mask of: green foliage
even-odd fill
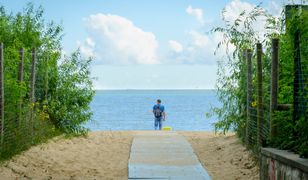
[[[303,98],[299,100],[300,104],[300,108],[304,108],[304,115],[298,120],[294,123],[293,116],[293,110],[290,111],[284,114],[281,112],[274,112],[274,120],[278,130],[277,135],[272,141],[273,145],[284,149],[288,149],[300,154],[300,155],[304,157],[308,157],[308,148],[307,144],[308,140],[308,103],[307,105],[308,98],[307,94],[308,75],[307,77],[308,70],[307,66],[308,62],[308,47],[306,46],[308,42],[308,11],[303,11],[299,16],[295,9],[292,9],[291,12],[292,16],[290,16],[287,22],[286,27],[286,32],[280,36],[281,41],[280,52],[280,59],[279,63],[280,67],[279,76],[279,91],[278,102],[281,104],[292,104],[295,100],[293,96],[294,91],[293,87],[294,81],[294,56],[295,52],[294,41],[295,36],[294,35],[296,31],[300,31],[300,47],[301,55],[300,53],[302,67],[301,70],[302,84],[306,89],[299,95]]]
[[[218,27],[213,29],[213,33],[221,33],[224,38],[218,45],[218,49],[223,47],[227,47],[226,53],[228,58],[224,61],[218,61],[218,76],[217,87],[219,100],[223,103],[221,108],[214,107],[209,115],[217,115],[220,121],[214,124],[216,131],[221,131],[225,132],[231,129],[236,131],[241,138],[246,138],[246,121],[247,117],[246,108],[247,105],[246,98],[247,89],[246,84],[246,63],[243,57],[243,49],[255,49],[255,44],[260,41],[263,45],[263,70],[263,100],[264,122],[262,132],[262,136],[267,139],[267,145],[294,151],[304,157],[308,157],[308,87],[308,46],[308,11],[302,11],[301,16],[296,13],[288,19],[287,25],[283,13],[281,17],[273,17],[257,5],[251,12],[244,12],[233,22],[225,21],[224,27]],[[271,38],[279,38],[280,42],[279,53],[280,57],[279,62],[279,77],[278,104],[293,104],[294,64],[294,55],[295,51],[294,44],[294,32],[300,30],[300,45],[302,69],[302,82],[304,89],[301,94],[301,103],[300,107],[304,109],[304,116],[294,123],[293,118],[293,110],[285,111],[275,111],[273,114],[273,120],[274,124],[277,128],[277,136],[269,139],[270,103],[271,42]],[[256,142],[256,128],[257,117],[253,108],[250,119],[253,125],[249,125],[249,142],[253,147]],[[256,61],[254,56],[252,61],[253,63],[253,90],[252,88],[253,97],[252,102],[257,102],[257,92]],[[255,21],[260,18],[266,19],[265,29],[268,31],[261,37],[260,33],[254,30]]]
[[[0,160],[8,158],[17,153],[30,147],[31,145],[46,141],[50,138],[63,133],[67,133],[82,134],[88,132],[83,127],[83,123],[90,119],[91,113],[89,106],[94,93],[90,76],[89,68],[91,60],[81,58],[79,51],[74,52],[71,56],[62,58],[61,51],[62,27],[54,22],[45,22],[44,17],[44,12],[42,7],[35,8],[30,2],[23,11],[16,14],[6,12],[4,7],[0,5],[0,40],[4,45],[4,83],[5,105],[4,131],[3,142],[0,146]],[[37,52],[35,95],[36,103],[31,102],[29,97],[30,87],[30,73],[32,58],[32,49],[35,48]],[[18,81],[20,58],[20,50],[23,47],[25,52],[23,78],[22,82]]]
[[[57,99],[51,102],[49,111],[52,116],[52,120],[56,125],[60,129],[64,132],[77,134],[86,132],[86,129],[79,125],[89,120],[92,114],[89,107],[89,104],[92,100],[94,93],[91,79],[90,78],[90,72],[89,67],[91,60],[83,60],[81,56],[79,50],[69,57],[65,57],[61,63],[58,68],[59,76],[57,83],[57,88],[53,95]]]
[[[244,131],[246,119],[246,63],[243,57],[244,49],[253,49],[256,43],[260,41],[262,37],[259,37],[257,32],[254,29],[254,23],[258,18],[270,16],[262,9],[258,5],[250,12],[242,12],[238,18],[233,22],[225,21],[225,27],[218,27],[213,29],[213,33],[222,33],[224,38],[223,41],[218,44],[217,48],[226,47],[227,61],[218,61],[218,79],[217,81],[218,97],[222,104],[222,108],[213,108],[213,113],[217,115],[220,121],[215,124],[215,131],[221,130],[225,132],[233,128],[239,135],[244,135]],[[230,53],[231,46],[233,48]]]
[[[277,147],[283,149],[292,149],[294,146],[295,141],[293,139],[292,134],[294,130],[293,125],[292,117],[292,112],[290,111],[276,111],[273,116],[274,122],[277,127],[280,127],[277,129],[277,133],[276,137],[272,137],[274,138],[271,140],[273,142],[269,143],[275,147]]]

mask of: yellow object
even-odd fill
[[[169,126],[165,126],[165,128],[164,126],[162,130],[167,131],[171,131],[172,129],[173,128]]]
[[[255,101],[251,103],[252,107],[257,107],[258,104],[257,101]]]

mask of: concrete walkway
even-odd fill
[[[184,179],[205,180],[209,180],[211,179],[206,170],[202,166],[193,151],[191,146],[183,136],[176,133],[172,131],[150,131],[145,133],[143,132],[135,136],[132,144],[128,168],[129,174],[129,179],[164,179],[179,180]]]

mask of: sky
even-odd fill
[[[94,83],[95,89],[214,89],[217,76],[217,60],[222,59],[223,55],[213,55],[217,45],[222,39],[221,34],[209,33],[213,27],[222,25],[221,12],[224,7],[227,11],[224,17],[228,20],[234,20],[242,11],[251,9],[262,1],[262,7],[274,14],[280,11],[284,0],[196,0],[93,0],[89,1],[79,0],[34,0],[34,6],[42,5],[45,10],[45,20],[52,20],[63,25],[64,29],[63,46],[63,51],[66,55],[79,48],[84,57],[93,57],[91,68],[92,77],[95,77]],[[0,5],[4,6],[7,11],[17,12],[22,10],[29,0],[0,0]]]

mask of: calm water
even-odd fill
[[[216,118],[206,118],[205,113],[209,111],[210,105],[218,106],[219,104],[214,90],[107,90],[102,91],[97,91],[91,106],[93,113],[92,121],[89,122],[85,125],[93,131],[102,130],[153,130],[153,119],[152,108],[158,98],[161,99],[166,111],[167,117],[164,125],[172,126],[173,130],[205,130],[209,131],[213,129],[212,123],[216,122]]]

